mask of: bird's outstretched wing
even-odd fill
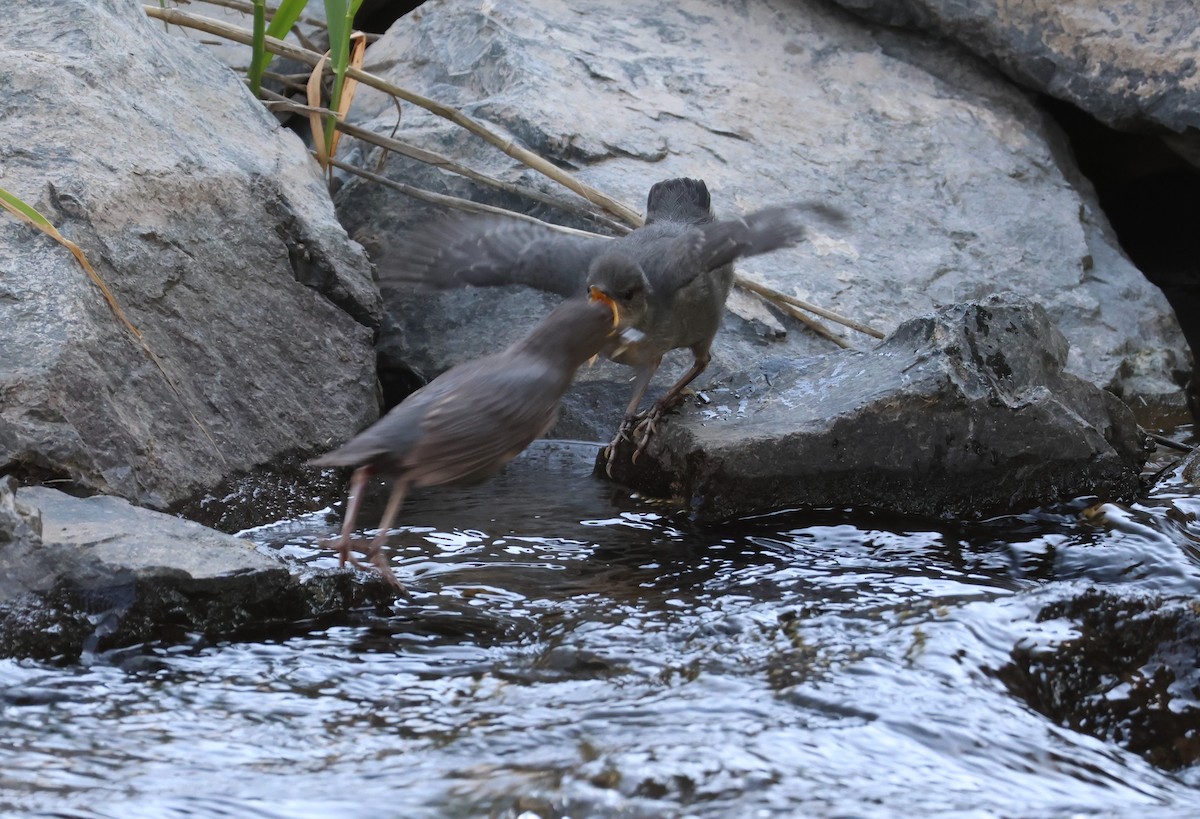
[[[567,296],[584,294],[588,265],[609,240],[598,237],[594,239],[567,235],[537,224],[499,217],[472,217],[440,220],[413,230],[406,241],[403,257],[379,269],[383,283],[414,283],[428,288],[447,289],[468,286],[492,286],[520,284]]]
[[[824,205],[813,203],[798,203],[764,208],[740,218],[721,220],[693,227],[675,240],[670,248],[662,248],[658,253],[677,259],[676,263],[661,268],[655,286],[670,289],[682,287],[700,273],[717,269],[738,259],[766,253],[799,243],[806,236],[806,218],[834,226],[842,224],[845,218],[840,211]]]

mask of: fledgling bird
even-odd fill
[[[461,218],[435,223],[413,233],[400,267],[380,272],[383,279],[442,289],[465,286],[491,286],[518,283],[565,295],[601,293],[616,302],[622,327],[633,327],[642,333],[640,341],[604,350],[608,358],[636,369],[633,392],[618,433],[608,447],[609,471],[619,442],[642,429],[634,457],[643,450],[659,418],[681,398],[686,387],[708,366],[712,342],[719,328],[734,276],[733,261],[797,244],[806,234],[801,219],[805,214],[834,225],[844,220],[840,212],[821,204],[801,203],[764,208],[739,219],[717,220],[703,180],[680,178],[655,183],[648,194],[645,225],[618,239],[573,237],[535,223],[499,218]],[[645,414],[636,412],[665,352],[685,347],[693,353],[693,364]]]
[[[365,554],[391,584],[402,589],[388,565],[383,545],[408,490],[413,487],[480,482],[492,475],[554,425],[563,395],[578,368],[607,346],[617,330],[616,310],[609,298],[599,296],[567,300],[545,317],[530,333],[501,352],[455,366],[416,391],[372,425],[338,448],[308,463],[321,467],[358,466],[351,478],[347,508],[338,543],[340,562],[361,565],[350,553],[350,538],[368,478],[377,473],[392,477],[393,488],[377,534]]]

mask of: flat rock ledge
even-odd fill
[[[923,516],[968,517],[1013,510],[1092,493],[1115,499],[1134,497],[1148,448],[1129,408],[1113,395],[1064,371],[1069,345],[1039,304],[1006,293],[956,305],[907,322],[870,352],[847,351],[799,360],[771,360],[754,373],[743,373],[705,394],[708,404],[693,401],[664,419],[646,451],[632,464],[631,447],[623,444],[614,468],[613,479],[645,494],[678,499],[690,506],[701,522],[798,508],[849,507]]]
[[[74,660],[87,653],[198,632],[211,639],[251,637],[304,619],[341,614],[354,608],[391,603],[394,596],[382,581],[360,572],[316,572],[294,575],[279,560],[258,552],[249,542],[173,516],[139,508],[111,495],[80,499],[46,487],[18,487],[10,477],[0,482],[0,657]]]

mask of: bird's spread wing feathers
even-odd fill
[[[567,296],[583,294],[588,264],[603,248],[608,239],[570,236],[538,224],[499,217],[472,217],[440,220],[413,230],[406,242],[404,257],[379,272],[384,283],[405,282],[441,289],[469,286],[490,286],[521,284]]]
[[[762,254],[797,244],[806,236],[804,216],[815,216],[819,222],[839,224],[844,218],[839,211],[823,205],[802,203],[764,208],[740,218],[723,220],[696,226],[674,239],[670,247],[658,251],[666,257],[676,259],[675,263],[665,267],[655,285],[669,289],[682,287],[702,272],[714,270],[741,258]]]

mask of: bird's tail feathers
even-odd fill
[[[359,438],[354,438],[342,446],[321,456],[311,459],[307,462],[309,466],[326,467],[357,466],[371,460],[388,454],[390,450],[373,442],[364,445],[363,441]]]
[[[675,178],[661,181],[653,185],[648,194],[645,218],[647,223],[659,221],[671,221],[695,224],[711,221],[713,217],[710,194],[704,181],[699,179]]]

